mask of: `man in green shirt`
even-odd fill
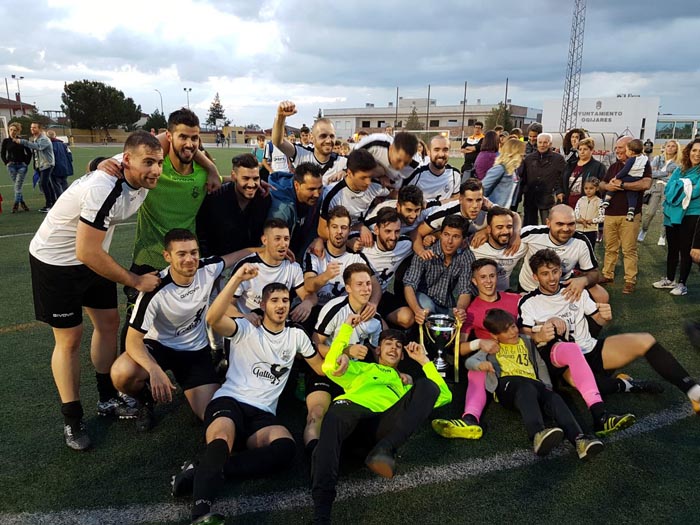
[[[314,503],[314,523],[330,523],[331,508],[335,497],[342,442],[352,435],[371,440],[371,449],[365,462],[370,469],[382,477],[390,478],[394,476],[396,451],[429,416],[433,408],[448,404],[452,398],[451,392],[420,344],[411,342],[404,346],[403,333],[397,330],[384,330],[380,336],[378,351],[378,364],[350,360],[344,374],[333,375],[346,359],[340,357],[347,349],[353,329],[361,320],[359,315],[351,314],[344,323],[326,355],[323,366],[324,373],[344,389],[345,393],[334,400],[323,421],[319,442],[313,454],[312,473],[312,495]],[[421,365],[426,377],[419,379],[413,385],[411,380],[404,381],[396,369],[403,356],[404,347],[412,359]]]

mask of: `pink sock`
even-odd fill
[[[588,407],[596,403],[603,402],[593,374],[578,344],[570,342],[562,342],[554,345],[550,355],[552,364],[558,368],[569,367],[571,377],[575,387],[582,396]]]
[[[465,406],[463,415],[470,414],[474,416],[479,420],[486,403],[486,392],[485,385],[487,372],[468,370],[468,384],[465,401]]]

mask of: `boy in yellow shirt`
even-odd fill
[[[499,351],[493,356],[480,351],[468,359],[466,364],[469,369],[487,372],[486,389],[495,394],[498,401],[507,408],[518,410],[521,414],[529,437],[533,442],[535,454],[545,456],[566,437],[574,446],[580,459],[585,459],[600,452],[603,447],[602,442],[595,438],[585,435],[575,418],[561,397],[553,391],[546,365],[534,347],[529,337],[520,334],[515,320],[511,314],[502,309],[490,309],[484,320],[484,326],[499,342]],[[555,421],[558,426],[545,428],[543,413]]]

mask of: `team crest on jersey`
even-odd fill
[[[199,197],[200,193],[200,188],[196,186],[192,188],[192,197],[193,199],[197,199]]]
[[[395,272],[391,271],[390,268],[384,268],[377,276],[378,280],[382,283],[386,283],[391,279]]]
[[[579,306],[578,305],[573,303],[569,303],[569,309],[572,311],[577,311],[579,310]]]
[[[205,307],[201,307],[196,313],[193,319],[190,323],[185,326],[180,328],[176,331],[176,335],[179,336],[184,334],[195,329],[201,322]]]
[[[264,362],[258,362],[253,365],[252,372],[254,376],[260,379],[269,381],[271,385],[278,385],[281,381],[281,379],[290,369],[279,364],[272,364]]]

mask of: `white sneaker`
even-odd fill
[[[643,230],[640,230],[637,240],[639,242],[643,242],[646,236],[647,232],[648,231],[641,229]]]
[[[658,241],[657,244],[659,246],[666,246],[666,238],[663,236],[661,236]]]
[[[674,281],[670,281],[667,277],[665,277],[660,280],[653,283],[652,284],[653,287],[657,289],[673,289],[679,284]]]
[[[677,283],[673,289],[671,289],[670,294],[676,296],[681,296],[686,295],[688,290],[686,285],[681,283]]]

